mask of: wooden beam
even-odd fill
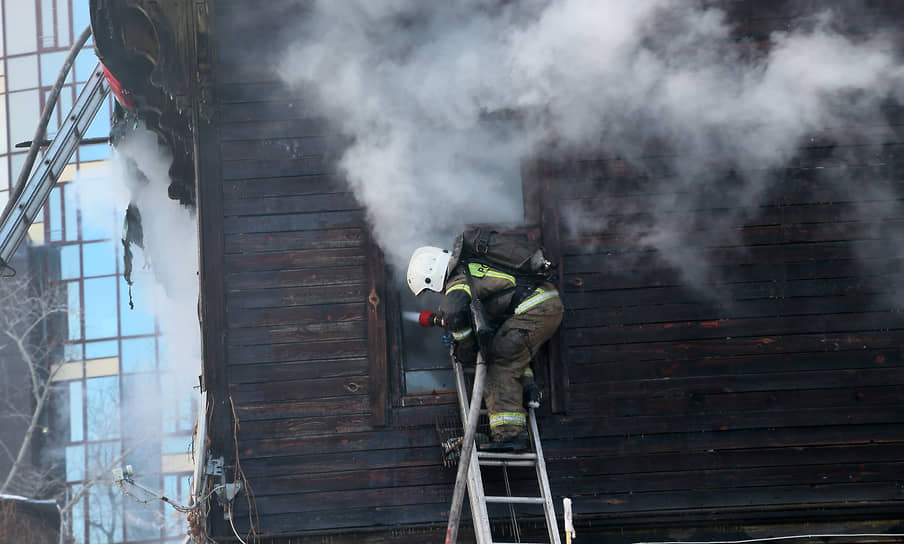
[[[386,426],[388,419],[387,411],[389,394],[388,353],[386,317],[386,284],[384,260],[380,249],[369,233],[365,237],[365,245],[368,265],[369,287],[366,300],[368,345],[368,350],[370,361],[370,400],[373,426]]]

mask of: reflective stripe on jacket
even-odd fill
[[[515,307],[514,314],[518,315],[523,313],[538,305],[544,301],[558,296],[557,290],[553,289],[544,289],[543,287],[539,287],[533,291],[533,293]]]

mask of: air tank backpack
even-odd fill
[[[517,277],[537,281],[549,279],[555,267],[546,257],[538,244],[519,234],[503,233],[480,227],[470,227],[456,238],[453,250],[453,260],[476,262],[482,262],[501,269]]]

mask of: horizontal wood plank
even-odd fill
[[[262,216],[286,214],[299,214],[323,212],[358,210],[360,206],[352,194],[345,193],[335,193],[337,194],[314,195],[300,195],[265,197],[224,200],[224,215],[229,216]]]
[[[302,323],[283,323],[270,326],[239,326],[234,324],[230,326],[226,339],[227,347],[287,344],[302,342],[356,340],[366,337],[366,322],[362,320],[356,320],[333,322],[325,322],[319,319],[315,319]]]
[[[226,276],[225,282],[229,289],[237,292],[249,289],[262,289],[278,287],[306,287],[353,283],[358,281],[365,276],[365,268],[363,263],[351,266],[332,266],[332,263],[319,267],[282,269],[281,262],[276,269],[254,269],[257,265],[245,265],[250,269],[243,272],[237,271]],[[348,258],[340,257],[338,261],[347,262]],[[304,260],[300,265],[311,261]]]
[[[360,376],[367,370],[366,352],[363,353],[337,349],[334,353],[320,354],[318,358],[302,362],[287,361],[276,363],[263,363],[246,359],[242,360],[240,364],[230,365],[229,370],[230,383],[241,384],[265,383],[275,380],[285,380]],[[346,358],[350,355],[358,355],[358,358]]]
[[[241,179],[224,182],[223,187],[224,201],[236,199],[289,196],[305,196],[344,193],[349,190],[341,179],[333,176],[323,175],[307,176]]]
[[[363,214],[358,210],[340,210],[335,211],[304,213],[293,213],[272,215],[225,217],[223,221],[225,234],[273,233],[308,230],[360,228],[364,226]]]

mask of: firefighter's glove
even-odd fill
[[[455,342],[453,350],[453,354],[458,361],[464,364],[472,364],[476,362],[477,358],[477,346],[475,342]]]
[[[523,406],[528,409],[531,408],[539,408],[542,397],[542,394],[538,387],[535,383],[529,383],[523,387]]]
[[[451,332],[445,332],[442,336],[442,344],[446,347],[448,348],[452,346],[454,341],[454,338]]]

